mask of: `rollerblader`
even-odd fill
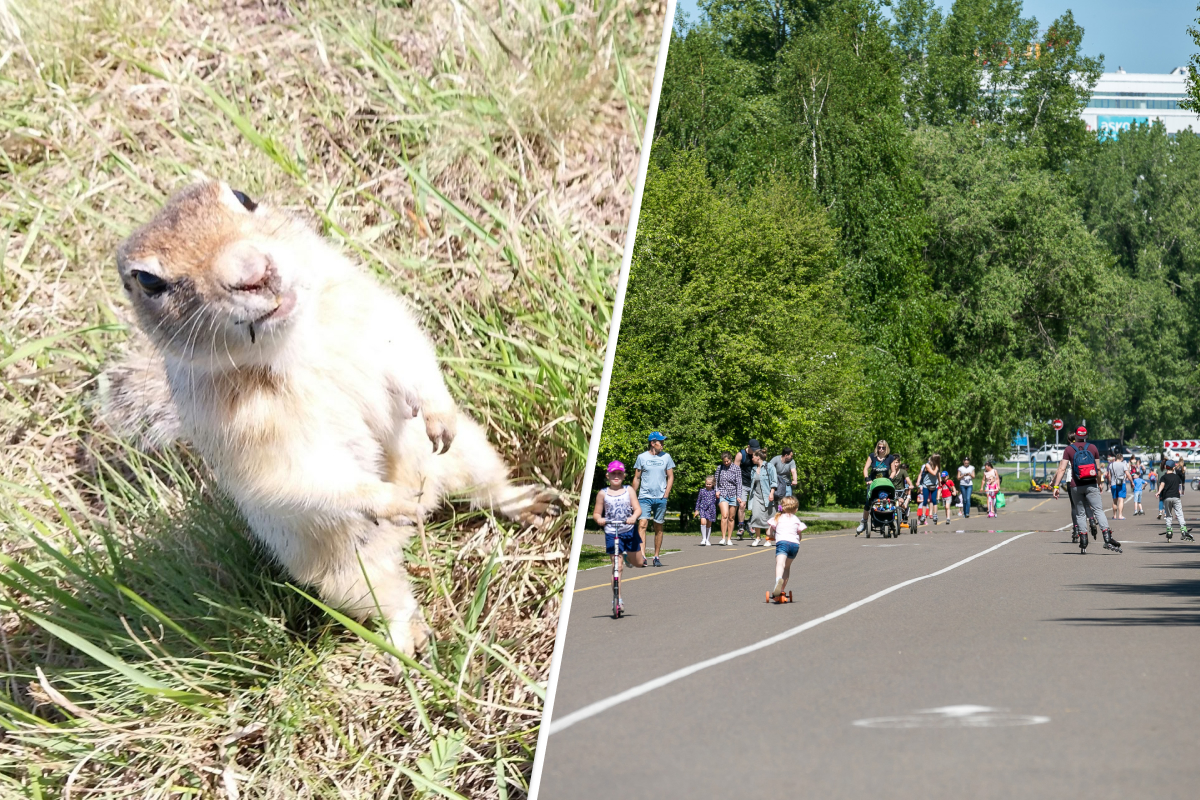
[[[1064,451],[1053,481],[1053,496],[1057,499],[1060,495],[1061,481],[1065,472],[1070,468],[1073,485],[1067,490],[1071,493],[1073,521],[1081,536],[1086,536],[1087,518],[1092,516],[1101,529],[1105,548],[1117,553],[1122,553],[1120,544],[1113,536],[1103,509],[1103,502],[1099,486],[1100,473],[1098,448],[1086,442],[1087,429],[1081,425],[1075,432],[1075,440]]]
[[[1169,544],[1172,536],[1172,515],[1178,520],[1182,541],[1195,541],[1188,531],[1184,518],[1181,497],[1182,480],[1175,468],[1174,460],[1166,460],[1164,473],[1159,485],[1157,494],[1164,507],[1164,516],[1167,530],[1159,535],[1165,535]]]

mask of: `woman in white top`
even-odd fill
[[[776,599],[785,593],[787,583],[790,576],[790,567],[797,554],[803,531],[807,527],[795,514],[798,508],[798,502],[795,497],[788,496],[780,500],[780,512],[770,521],[770,527],[773,532],[776,543],[776,581],[771,594],[771,599]]]

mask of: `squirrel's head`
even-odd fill
[[[159,212],[118,246],[117,260],[121,281],[133,304],[140,325],[160,349],[175,358],[200,364],[224,364],[234,367],[269,363],[318,289],[319,270],[310,267],[325,244],[309,226],[288,213],[259,204],[222,182],[210,181],[190,185],[173,195]]]

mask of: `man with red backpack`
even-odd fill
[[[1065,449],[1053,481],[1053,496],[1057,499],[1060,493],[1060,482],[1066,470],[1070,469],[1074,484],[1068,488],[1073,502],[1072,511],[1076,528],[1084,535],[1088,528],[1087,517],[1093,517],[1101,529],[1106,549],[1121,553],[1121,544],[1114,539],[1103,509],[1103,501],[1099,486],[1100,469],[1099,464],[1100,455],[1097,447],[1086,442],[1087,429],[1081,426],[1075,432],[1075,441]]]

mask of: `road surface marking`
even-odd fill
[[[560,718],[552,720],[548,726],[548,735],[554,735],[580,722],[618,705],[708,668],[773,645],[842,615],[907,586],[948,572],[1034,532],[1030,531],[1010,538],[940,570],[899,583],[830,613],[755,643],[697,663],[644,683],[577,710]]]
[[[773,547],[764,546],[756,549],[757,553],[748,553],[733,557],[719,559],[665,570],[657,570],[651,573],[632,578],[622,579],[622,583],[648,578],[680,570],[713,564],[757,554],[759,552],[775,552]],[[847,533],[826,535],[819,533],[812,534],[807,538],[836,538],[851,535]],[[611,582],[597,585],[575,589],[572,594],[603,587],[611,587]],[[602,565],[577,571],[587,571],[604,568],[611,568],[611,564],[602,564]],[[683,552],[679,550],[670,552]]]
[[[756,552],[748,553],[737,556],[710,561],[663,570],[658,570],[652,573],[631,578],[622,578],[621,583],[625,584],[634,581],[666,574],[671,572],[714,564],[761,554],[767,552],[774,554],[774,550],[764,547],[756,548]],[[597,585],[575,589],[573,594],[599,588],[611,588],[611,582]]]
[[[856,720],[853,725],[861,727],[899,729],[928,728],[986,728],[1034,725],[1048,723],[1051,719],[1045,716],[1012,714],[1003,709],[969,705],[959,705],[918,711],[906,716],[884,717]]]

